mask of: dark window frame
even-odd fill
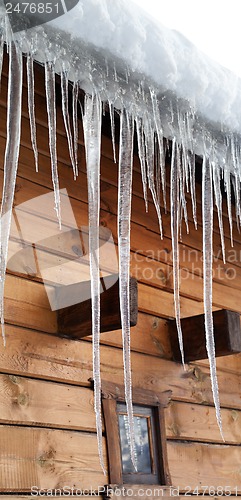
[[[171,391],[157,392],[136,388],[133,391],[132,395],[133,401],[133,405],[151,408],[154,422],[155,434],[153,438],[156,451],[155,455],[156,467],[159,473],[158,476],[153,474],[143,475],[142,479],[140,474],[128,474],[128,483],[127,476],[123,473],[122,469],[121,448],[119,431],[118,410],[118,403],[125,403],[124,387],[113,383],[102,381],[102,405],[106,434],[109,471],[109,480],[111,485],[140,484],[166,486],[171,486],[171,481],[168,467],[166,437],[165,428],[164,410],[169,404],[171,396]]]

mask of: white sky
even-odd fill
[[[241,77],[241,0],[133,0],[139,5],[148,12],[158,21],[170,28],[175,29],[181,32],[200,49],[213,59],[237,74]]]

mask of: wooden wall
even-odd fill
[[[13,493],[15,498],[29,498],[31,487],[50,488],[76,487],[90,492],[107,483],[108,479],[101,471],[98,458],[92,392],[89,381],[92,374],[91,343],[89,338],[76,342],[57,337],[56,314],[51,310],[43,283],[39,272],[33,273],[29,268],[28,261],[23,258],[22,271],[7,274],[5,305],[7,347],[0,346],[0,492],[7,499],[6,493]],[[190,364],[185,373],[180,365],[172,362],[167,327],[167,318],[174,318],[171,244],[170,235],[170,212],[163,216],[165,239],[160,241],[156,213],[150,200],[149,213],[145,215],[139,164],[135,158],[133,188],[134,192],[133,201],[131,242],[132,254],[131,270],[139,281],[139,323],[132,331],[132,369],[134,386],[154,390],[172,389],[172,401],[166,412],[166,428],[169,466],[173,485],[180,487],[180,493],[186,493],[200,486],[229,487],[234,496],[241,493],[241,356],[219,358],[217,364],[225,442],[222,442],[216,422],[211,390],[208,365],[206,361]],[[36,67],[36,109],[39,156],[39,173],[35,172],[34,161],[30,140],[26,87],[24,87],[21,149],[15,199],[15,207],[27,200],[52,191],[48,142],[48,134],[43,72]],[[197,204],[199,228],[196,232],[191,219],[191,203],[189,197],[190,234],[183,233],[180,255],[183,279],[181,285],[181,309],[183,317],[203,313],[201,198],[200,187],[197,185]],[[215,212],[214,253],[214,309],[228,308],[241,313],[241,260],[237,257],[234,263],[234,251],[230,248],[227,212],[223,210],[227,252],[227,264],[223,265],[217,219]],[[61,187],[67,188],[77,223],[81,226],[88,224],[88,211],[83,139],[81,125],[79,148],[80,174],[77,182],[73,181],[62,116],[60,107],[57,112],[59,173]],[[101,224],[111,229],[116,244],[117,238],[117,166],[113,163],[110,140],[103,136],[102,153],[102,165]],[[123,384],[123,369],[121,343],[121,332],[102,334],[101,365],[103,379]],[[3,158],[6,135],[7,64],[5,60],[0,97],[0,151]],[[59,259],[73,257],[73,241],[66,241]],[[46,204],[45,219],[56,225],[53,208]],[[234,233],[236,255],[240,256],[241,244],[240,235],[235,228]],[[41,226],[35,226],[41,240],[45,235],[45,223],[43,219]],[[11,242],[11,248],[21,249],[21,242],[17,238]],[[42,249],[44,259],[51,259],[49,247]],[[1,184],[3,162],[0,161]],[[103,428],[103,439],[105,451],[105,436]]]

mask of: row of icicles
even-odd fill
[[[120,122],[118,170],[118,238],[119,260],[120,304],[122,327],[125,392],[129,426],[131,455],[134,466],[136,464],[134,436],[130,350],[129,274],[130,270],[130,224],[132,193],[133,144],[136,131],[146,210],[148,210],[148,188],[157,212],[161,236],[162,228],[161,197],[166,211],[166,183],[165,160],[168,141],[164,141],[161,117],[161,110],[155,93],[150,88],[150,96],[152,104],[152,115],[137,116],[124,107],[118,111]],[[203,254],[204,299],[206,343],[210,366],[212,390],[218,425],[223,437],[216,369],[212,311],[212,252],[213,214],[213,197],[217,208],[224,261],[225,252],[222,216],[222,195],[220,185],[222,180],[226,190],[231,239],[232,233],[231,184],[236,197],[236,216],[239,223],[241,219],[240,202],[240,157],[239,144],[232,135],[226,137],[226,164],[221,166],[217,161],[215,142],[211,149],[206,150],[206,139],[204,130],[202,181]],[[94,384],[94,398],[99,455],[102,469],[105,470],[102,446],[100,355],[100,274],[98,249],[99,235],[101,134],[103,103],[99,95],[93,88],[93,93],[84,96],[83,123],[87,170],[89,210],[89,237],[92,307],[93,372]],[[183,216],[188,230],[188,222],[185,192],[190,190],[192,201],[193,219],[197,228],[195,185],[195,166],[194,141],[190,124],[190,111],[186,114],[173,105],[177,126],[176,134],[171,139],[170,207],[171,213],[171,231],[173,255],[174,297],[175,311],[179,341],[183,364],[184,358],[180,316],[179,247],[178,242],[181,223]],[[20,144],[23,69],[22,54],[15,42],[10,42],[8,47],[9,55],[9,68],[7,118],[7,137],[4,164],[4,180],[1,210],[1,248],[0,287],[1,320],[3,339],[5,346],[4,319],[4,304],[3,300],[9,237]],[[45,65],[45,80],[49,135],[49,144],[56,213],[61,228],[61,212],[58,175],[56,143],[55,64],[49,60]],[[64,70],[61,75],[62,110],[74,178],[78,175],[77,151],[78,147],[78,120],[77,115],[79,86],[77,81],[72,86],[72,118],[69,113],[69,88],[68,75]],[[35,106],[34,101],[34,69],[32,56],[28,54],[27,62],[28,105],[32,146],[35,158],[36,170],[38,170],[38,150],[36,138]],[[115,142],[115,133],[114,102],[107,99],[109,106],[114,156],[116,159]],[[2,43],[1,62],[2,67],[3,47]]]

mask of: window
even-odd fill
[[[168,470],[164,418],[164,409],[170,401],[171,391],[167,391],[159,394],[150,391],[140,390],[133,390],[133,403],[137,470],[135,471],[130,457],[128,424],[126,406],[124,400],[124,388],[115,384],[104,382],[102,384],[102,401],[106,432],[109,467],[110,484],[128,484],[163,485],[161,486],[170,485],[170,478]]]

